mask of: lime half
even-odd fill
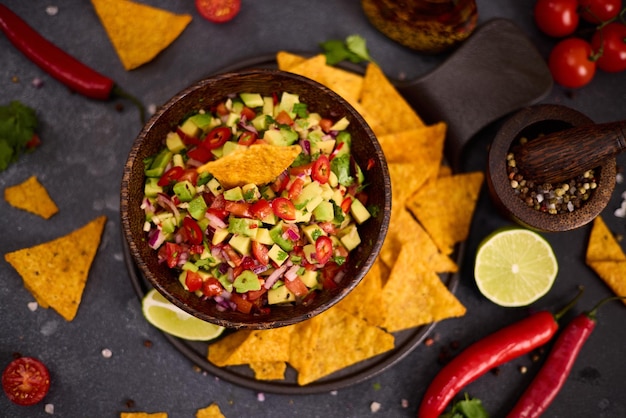
[[[191,315],[174,305],[166,299],[154,288],[147,292],[142,301],[142,311],[147,321],[157,328],[164,332],[183,339],[201,341],[206,341],[219,337],[225,328],[199,319]]]
[[[558,265],[556,257],[549,243],[540,234],[525,229],[516,228],[497,231],[489,236],[480,244],[476,256],[474,273],[477,286],[482,294],[496,304],[506,307],[513,307],[526,306],[537,300],[548,292],[554,283],[558,270]]]

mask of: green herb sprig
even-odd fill
[[[329,40],[320,44],[320,46],[324,51],[326,58],[326,63],[329,65],[335,65],[343,61],[349,61],[355,63],[367,62],[368,61],[374,62],[367,47],[366,40],[360,35],[355,34],[349,36],[344,40]]]
[[[32,149],[33,144],[31,142],[36,134],[35,131],[38,125],[36,113],[33,109],[17,101],[12,101],[8,105],[0,106],[0,171],[4,171],[10,164],[15,162],[24,152]]]

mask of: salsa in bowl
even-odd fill
[[[254,70],[223,74],[199,82],[179,93],[155,113],[134,142],[124,172],[121,197],[122,226],[133,258],[146,280],[176,306],[203,320],[232,328],[269,328],[297,323],[328,309],[354,288],[369,270],[379,251],[388,226],[391,195],[387,165],[375,136],[357,111],[331,90],[307,78],[276,70]]]

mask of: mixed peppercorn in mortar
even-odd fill
[[[189,291],[216,303],[218,308],[256,314],[266,313],[275,305],[308,303],[323,290],[338,287],[344,275],[342,269],[351,253],[361,242],[357,226],[372,217],[367,205],[364,173],[350,153],[351,143],[348,118],[340,117],[332,120],[309,110],[296,94],[283,92],[268,96],[252,93],[242,93],[189,116],[164,138],[165,146],[160,152],[144,161],[146,178],[142,205],[146,218],[144,227],[150,247],[158,252],[159,261],[178,271],[180,283]],[[258,158],[259,164],[250,164],[251,159],[268,149],[278,152],[297,150],[291,163],[279,168],[280,175],[265,184],[246,183],[228,184],[217,179],[225,178],[210,166],[218,162],[227,162],[228,177],[259,178],[254,174],[276,171],[277,159]],[[245,154],[245,164],[235,162]]]

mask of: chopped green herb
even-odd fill
[[[337,40],[329,40],[320,44],[321,48],[325,51],[326,61],[327,65],[335,65],[340,62],[346,60],[354,63],[358,63],[366,61],[373,61],[366,46],[366,41],[362,36],[354,34],[347,37],[345,41]]]
[[[305,118],[308,116],[307,105],[304,103],[295,103],[293,106],[293,111],[297,116],[301,118]]]
[[[345,264],[346,258],[347,257],[341,256],[334,256],[333,259],[334,262],[339,266],[343,265],[344,262]]]
[[[441,418],[489,418],[489,415],[484,408],[481,401],[475,398],[471,399],[468,394],[465,394],[465,399],[454,403],[450,411],[445,413],[441,415]]]
[[[30,150],[36,145],[35,142],[31,142],[36,136],[35,131],[38,125],[38,121],[34,110],[18,101],[11,101],[7,106],[0,106],[0,171],[5,170],[9,165],[17,160],[23,152]]]

